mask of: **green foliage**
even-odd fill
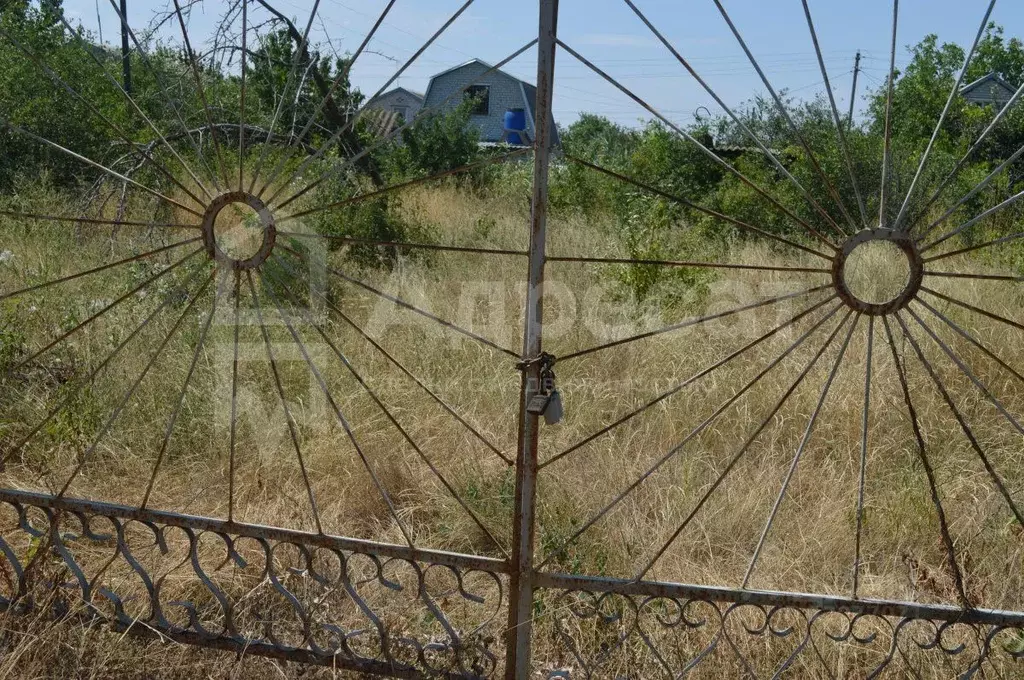
[[[433,175],[466,165],[476,160],[479,154],[479,135],[477,129],[469,123],[473,100],[466,100],[453,110],[420,117],[401,133],[401,143],[391,145],[387,152],[386,166],[394,179],[412,178]]]

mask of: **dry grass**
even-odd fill
[[[650,561],[766,417],[767,424],[704,506],[649,571],[647,578],[739,586],[845,337],[846,325],[774,416],[771,411],[845,315],[844,307],[552,563],[573,572],[632,577]],[[749,582],[750,587],[847,595],[853,585],[867,318],[859,321]],[[876,322],[862,549],[861,596],[956,604],[957,600],[932,501],[881,322]],[[544,469],[540,480],[538,549],[546,556],[744,386],[831,309],[830,303],[636,418]],[[823,299],[822,293],[607,350],[558,365],[566,421],[542,432],[542,460],[565,449]],[[1023,608],[1021,529],[908,343],[898,342],[968,593],[976,607]],[[669,281],[645,304],[631,302],[617,282],[617,265],[551,264],[547,350],[560,355],[677,321],[826,283],[828,274],[719,273],[701,296],[680,296]],[[511,359],[331,277],[330,299],[508,454],[514,453],[518,376]],[[325,532],[400,543],[403,534],[264,291],[263,305]],[[95,628],[7,620],[3,676],[146,677],[293,677],[306,671],[266,660],[233,658],[171,644],[122,640]],[[310,324],[296,325],[405,525],[422,547],[500,555],[356,382]],[[314,531],[314,519],[243,281],[238,444],[234,514],[236,520]],[[503,545],[509,542],[512,476],[507,467],[337,317],[324,313],[332,339]],[[150,507],[226,518],[229,480],[228,434],[233,311],[222,301],[150,499]],[[520,346],[525,264],[521,258],[437,254],[402,261],[392,274],[354,270],[335,252],[331,264],[513,350]],[[142,499],[211,301],[207,292],[72,483],[69,495],[135,505]],[[78,400],[39,434],[4,473],[3,485],[57,492],[183,308],[179,304],[153,323]],[[103,358],[163,297],[135,298],[20,371],[4,397],[2,431],[8,440],[18,440],[68,389],[67,380]],[[103,230],[0,220],[0,233],[15,259],[0,268],[4,291],[65,274],[172,235],[123,230],[113,239]],[[522,199],[484,199],[445,189],[416,191],[405,198],[403,208],[444,242],[504,248],[525,247],[527,210]],[[27,348],[38,348],[128,289],[123,268],[1,303],[4,342],[22,335]],[[1022,485],[1020,435],[908,316],[907,323],[1014,497]],[[1014,415],[1024,410],[1021,383],[918,305],[916,312],[959,354]],[[623,256],[612,225],[556,216],[550,226],[550,253]],[[1019,292],[1007,283],[930,279],[927,284],[1011,318],[1022,318]],[[937,306],[1017,368],[1024,360],[1016,330],[943,303]],[[751,264],[818,265],[756,244],[737,244],[721,259]],[[539,666],[568,663],[554,645],[551,616],[544,615],[537,638]],[[857,275],[880,286],[894,269],[881,255],[868,254]],[[994,263],[957,258],[942,268],[978,271]],[[151,270],[132,265],[136,284]],[[170,264],[189,248],[159,258]]]

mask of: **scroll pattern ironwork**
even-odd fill
[[[989,672],[1000,678],[1012,674],[1013,663],[1024,656],[1024,626],[1012,625],[826,609],[809,609],[786,604],[786,598],[779,596],[777,605],[658,594],[637,595],[583,590],[563,590],[552,600],[559,655],[547,677],[621,678],[687,677],[691,672],[727,677],[871,677],[894,671],[899,677],[985,677]]]
[[[493,677],[501,664],[495,648],[505,616],[506,582],[501,561],[367,543],[263,527],[176,516],[99,503],[48,498],[26,493],[1,492],[2,607],[21,614],[42,609],[57,617],[75,616],[130,631],[270,656],[399,677]]]

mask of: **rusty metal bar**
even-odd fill
[[[360,237],[324,235],[316,233],[306,233],[277,230],[277,235],[292,238],[317,240],[322,239],[334,243],[369,245],[402,249],[414,249],[449,252],[509,256],[524,256],[528,254],[525,250],[518,250],[483,248],[425,243],[396,241],[389,241]],[[287,220],[280,220],[279,224]]]
[[[390,186],[368,193],[359,194],[339,201],[318,206],[277,219],[277,224],[283,224],[310,215],[347,206],[384,195],[469,171],[479,168],[501,163],[531,153],[533,149],[519,149],[509,153],[480,160],[455,168],[428,176],[411,180]]]
[[[775,241],[826,260],[831,263],[834,258],[819,251],[747,223],[725,214],[702,206],[675,195],[639,181],[623,174],[592,163],[567,153],[562,153],[565,159],[633,186],[670,201],[678,203],[688,208],[726,222],[745,230]]]
[[[651,331],[588,348],[559,357],[558,361],[563,362],[615,347],[639,341],[671,332],[760,308],[777,304],[809,295],[831,288],[833,284],[825,284],[819,286],[741,306],[722,312],[692,318]]]
[[[433,390],[429,387],[338,306],[325,292],[322,292],[316,297],[373,347],[389,362],[410,379],[436,403],[472,434],[480,442],[510,467],[514,465],[514,461],[484,435]],[[273,261],[285,268],[289,275],[296,276],[295,270],[287,261],[279,257]]]
[[[918,167],[899,212],[894,223],[894,228],[899,229],[923,173],[927,162],[942,129],[943,125],[955,99],[960,94],[962,82],[970,67],[979,45],[989,25],[989,19],[994,9],[997,0],[990,0],[989,4],[981,22],[974,41],[961,70],[954,83],[926,148],[920,160]],[[908,230],[912,228],[913,225],[909,225]]]
[[[895,64],[897,48],[897,37],[899,14],[899,0],[893,0],[893,15],[890,58],[886,95],[885,118],[882,167],[879,208],[879,226],[883,228],[888,227],[887,210],[888,206],[889,180],[891,160],[892,112],[892,103],[896,68]]]
[[[0,294],[0,301],[62,283],[140,260],[202,240],[202,236],[170,244],[157,249],[142,253],[63,277],[38,284],[8,293]]]
[[[970,607],[964,586],[962,574],[956,559],[956,551],[949,529],[949,524],[939,494],[934,469],[928,458],[923,434],[910,392],[905,362],[901,362],[897,352],[893,333],[887,317],[882,317],[889,346],[900,382],[905,404],[910,418],[917,446],[918,457],[927,476],[932,503],[935,509],[943,544],[948,562],[948,567],[953,575],[961,601]],[[904,337],[910,341],[915,351],[919,352],[920,349],[901,320],[896,316],[904,332]],[[923,354],[919,353],[918,358],[926,369],[931,373],[931,367],[925,360]],[[942,389],[941,383],[937,382],[937,386]]]
[[[782,213],[804,228],[808,233],[836,252],[838,247],[806,221],[801,218],[732,164],[726,161],[691,134],[675,123],[644,100],[563,41],[558,41],[558,45],[577,60],[657,118],[682,138],[693,144],[710,159],[761,196]]]
[[[87,157],[77,153],[59,144],[11,123],[7,118],[0,117],[0,129],[6,128],[12,131],[23,135],[35,141],[59,151],[124,183],[136,187],[149,194],[196,216],[202,218],[204,214],[174,199],[173,199]]]
[[[807,609],[826,612],[846,612],[873,616],[945,621],[968,625],[988,625],[1018,628],[1024,626],[1024,612],[981,609],[964,609],[960,607],[887,600],[858,599],[794,592],[782,592],[738,589],[715,586],[705,586],[666,582],[629,580],[603,577],[548,573],[537,573],[534,580],[539,587],[572,591],[580,591],[681,599]]]
[[[130,221],[124,220],[122,221],[82,217],[49,215],[36,213],[29,213],[18,211],[0,210],[0,215],[13,218],[57,222],[71,222],[84,224],[123,227],[124,226],[155,228],[167,228],[198,229],[202,228],[197,224],[148,222]]]
[[[861,316],[859,313],[852,323],[831,370],[823,386],[817,403],[809,419],[802,439],[795,453],[788,471],[759,539],[742,582],[742,587],[746,589],[756,568],[757,563],[788,490],[793,477],[796,472],[804,451],[813,434],[816,423],[826,403],[832,385],[840,369]]]
[[[855,600],[858,596],[861,566],[861,551],[865,494],[869,429],[869,419],[871,396],[871,385],[875,328],[875,316],[869,316],[869,323],[867,339],[861,432],[860,463],[857,508],[857,524],[855,540],[855,557],[852,578],[853,582],[852,595]]]
[[[210,311],[203,326],[187,373],[177,400],[167,424],[161,447],[154,464],[153,470],[140,504],[140,508],[146,508],[149,500],[175,428],[178,418],[187,395],[189,386],[198,364],[209,331],[216,314],[218,303],[228,277],[225,271],[215,291]]]
[[[819,273],[830,274],[832,269],[823,268],[737,264],[733,263],[719,263],[700,261],[687,261],[644,259],[614,258],[578,256],[550,256],[546,259],[550,262],[566,262],[604,264],[624,264],[642,266],[655,266],[738,270],[798,273]]]
[[[208,102],[199,69],[196,52],[193,50],[179,0],[172,0],[181,30],[186,54],[189,62],[206,119],[209,125],[211,139],[212,139],[220,174],[220,178],[224,180],[225,186],[230,186],[227,173],[222,150],[216,134],[216,130],[211,113],[211,108]]]
[[[528,403],[540,386],[541,358],[543,350],[543,298],[545,273],[549,167],[553,134],[551,119],[555,67],[559,0],[539,0],[539,9],[535,125],[536,134],[526,310],[522,359],[523,363],[519,410],[519,429],[513,528],[512,557],[510,561],[509,620],[506,641],[505,680],[525,680],[531,676],[531,646],[535,583],[534,550],[536,526],[536,485],[538,473],[540,417],[528,411]]]
[[[381,298],[389,301],[397,306],[418,314],[462,335],[475,340],[483,345],[518,359],[519,355],[514,351],[507,349],[480,335],[453,323],[445,320],[402,299],[388,294],[335,268],[328,267],[327,272],[351,284],[359,287]],[[278,246],[301,261],[306,262],[309,261],[303,254],[279,242]]]
[[[61,511],[92,513],[129,520],[160,524],[199,531],[227,534],[232,533],[279,542],[341,550],[392,558],[474,569],[504,574],[509,570],[507,560],[404,546],[261,525],[226,521],[213,518],[85,500],[68,497],[58,498],[51,495],[10,489],[0,489],[0,502],[17,503]]]

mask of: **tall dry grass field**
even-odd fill
[[[238,418],[233,497],[228,443],[233,362],[234,299],[231,284],[224,288],[174,430],[162,455],[168,417],[177,402],[219,279],[196,295],[209,276],[203,252],[42,355],[18,367],[1,396],[3,440],[18,441],[64,397],[72,400],[3,469],[3,486],[58,493],[73,475],[66,495],[180,512],[400,544],[406,530],[419,546],[500,557],[509,546],[514,482],[512,468],[430,398],[360,334],[370,335],[509,457],[515,454],[519,381],[515,360],[329,273],[333,268],[516,351],[521,347],[526,264],[522,257],[443,253],[403,254],[393,272],[358,268],[340,249],[309,265],[278,251],[254,303],[243,276],[240,298]],[[869,319],[854,317],[825,290],[561,362],[556,367],[565,420],[541,431],[541,460],[572,450],[541,470],[537,556],[558,571],[631,578],[646,568],[647,579],[736,587],[748,576],[749,588],[848,595],[852,586],[861,467],[861,427]],[[881,319],[874,333],[859,590],[862,597],[958,604],[929,483]],[[1023,608],[1021,528],[898,323],[890,321],[967,593],[979,608]],[[667,325],[830,283],[829,274],[720,270],[699,290],[681,290],[669,280],[640,303],[621,285],[623,265],[553,262],[548,266],[545,349],[558,357]],[[123,636],[78,621],[4,617],[0,674],[6,677],[344,677],[343,673]],[[0,266],[0,290],[15,290],[194,234],[178,230],[76,226],[0,218],[0,240],[13,256]],[[13,366],[163,268],[187,256],[197,244],[0,303],[0,355]],[[403,197],[403,210],[443,244],[524,249],[529,211],[523,198],[485,198],[448,186],[413,191]],[[1020,432],[907,313],[901,316],[1012,495],[1022,488]],[[1022,383],[917,302],[910,307],[973,371],[1011,415],[1024,411]],[[626,257],[612,223],[555,215],[549,227],[549,255]],[[1014,367],[1024,366],[1019,330],[926,296],[926,300]],[[926,285],[1012,319],[1022,319],[1020,292],[1013,283],[931,278]],[[561,603],[548,592],[537,602],[537,670],[573,665],[555,631]],[[760,244],[740,242],[706,257],[737,263],[801,267],[821,265]],[[868,252],[850,273],[858,290],[886,289],[902,275],[890,252]],[[814,310],[615,429],[578,447],[584,439],[821,302]],[[257,308],[266,325],[319,517],[318,528],[262,338]],[[414,451],[316,329],[319,325],[420,447]],[[173,300],[79,393],[71,388],[167,299]],[[676,453],[582,534],[577,531],[672,450]],[[695,672],[713,678],[738,672],[734,660],[715,653]],[[312,374],[284,319],[289,319],[328,386],[333,406]],[[983,271],[1001,262],[963,257],[943,262],[947,271]],[[753,569],[750,562],[791,468],[793,472]],[[659,552],[726,468],[730,472],[678,535]],[[949,677],[950,666],[937,656],[923,665],[923,677]],[[474,522],[424,460],[451,484],[491,535]],[[42,190],[19,205],[26,210],[63,199]],[[107,419],[142,372],[147,372],[108,429]],[[851,652],[841,673],[856,677],[861,659]],[[795,677],[818,672],[801,659]],[[690,434],[741,391],[719,417]],[[335,405],[352,427],[351,438],[337,417]],[[195,582],[169,584],[188,595]],[[156,352],[180,316],[178,332]],[[210,573],[221,558],[210,545]]]

